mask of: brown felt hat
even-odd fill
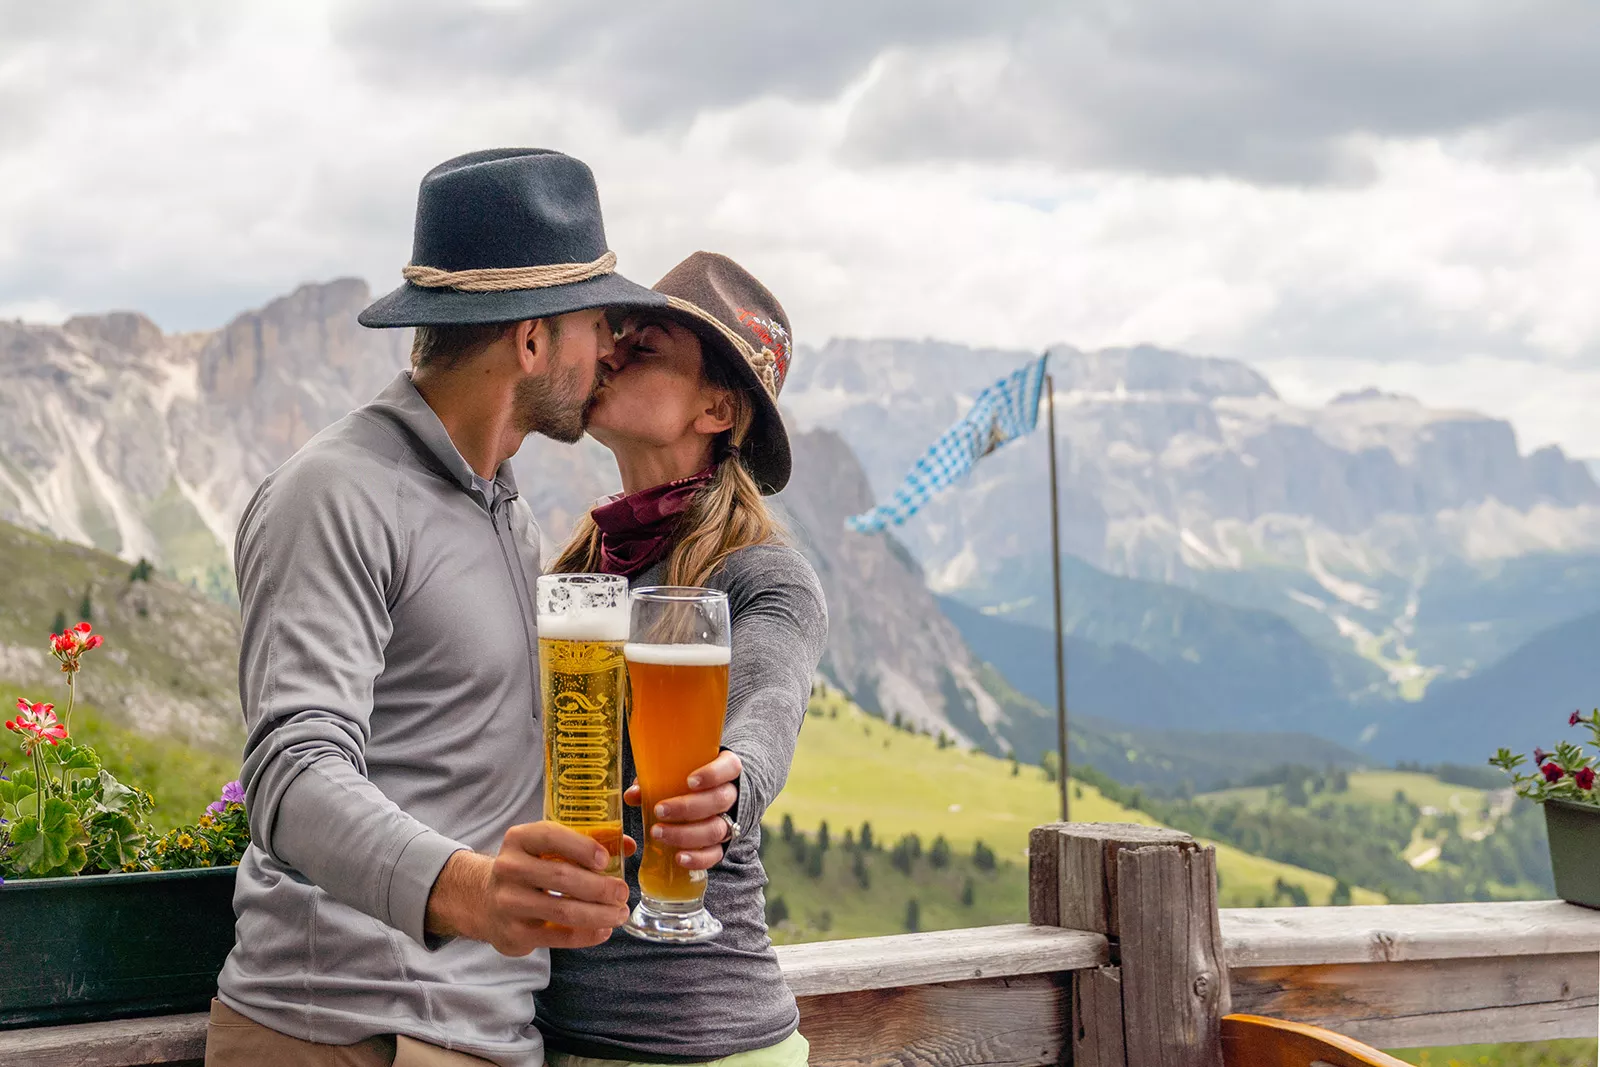
[[[667,298],[668,308],[651,314],[667,314],[697,333],[710,356],[721,359],[756,403],[757,415],[748,438],[740,450],[740,460],[767,496],[781,491],[791,477],[791,446],[776,403],[791,364],[792,344],[788,317],[779,302],[761,282],[727,256],[698,251],[671,270],[651,288]]]

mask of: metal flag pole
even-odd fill
[[[1056,426],[1054,404],[1053,376],[1047,373],[1044,378],[1047,400],[1051,525],[1051,555],[1053,586],[1056,683],[1056,708],[1058,732],[1059,782],[1061,821],[1069,821],[1069,770],[1066,689],[1066,670],[1063,631],[1061,585],[1061,549],[1060,545]]]

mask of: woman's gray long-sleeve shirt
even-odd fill
[[[826,609],[818,577],[801,553],[782,546],[753,546],[734,553],[708,584],[729,593],[732,628],[729,705],[721,743],[740,757],[743,767],[734,817],[745,831],[707,878],[706,907],[724,926],[713,941],[690,945],[660,945],[639,941],[619,931],[600,947],[552,952],[551,983],[538,995],[536,1020],[550,1048],[609,1059],[667,1063],[701,1062],[769,1046],[786,1038],[799,1024],[795,1000],[783,978],[766,929],[764,890],[767,879],[759,857],[760,819],[785,783],[827,633]],[[637,808],[626,808],[625,832],[642,841],[642,820]],[[633,582],[635,588],[660,583],[665,566],[659,565]],[[637,858],[627,863],[631,905],[638,902]],[[624,781],[634,778],[631,753],[625,748]]]

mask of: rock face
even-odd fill
[[[129,312],[76,318],[59,327],[0,323],[0,518],[134,560],[143,557],[219,598],[232,595],[231,545],[238,518],[258,483],[315,433],[380,391],[407,362],[408,333],[365,330],[354,319],[370,297],[364,282],[344,280],[302,288],[209,334],[166,336],[146,318]],[[997,749],[1009,712],[979,683],[977,666],[955,628],[940,614],[914,560],[893,541],[844,533],[843,517],[871,499],[864,474],[848,447],[834,434],[819,431],[795,441],[796,477],[780,502],[824,581],[835,629],[823,671],[887,715]],[[534,436],[513,461],[521,491],[540,520],[548,552],[554,552],[590,503],[618,487],[610,455],[590,441],[573,448]]]
[[[871,496],[864,471],[849,447],[837,434],[820,430],[794,436],[795,468],[790,486],[777,498],[787,514],[789,531],[815,565],[825,590],[830,620],[830,640],[822,671],[869,710],[935,732],[948,729],[969,741],[995,747],[1003,736],[1009,737],[1012,715],[980,683],[979,666],[957,629],[942,614],[915,560],[893,537],[857,535],[844,529],[844,518],[870,506]]]
[[[403,336],[358,328],[353,317],[368,298],[364,282],[347,280],[303,288],[212,333],[166,336],[143,316],[125,312],[73,318],[60,327],[0,323],[0,517],[129,558],[147,558],[212,592],[221,593],[231,585],[229,550],[237,518],[257,483],[319,429],[372,395],[404,364]]]

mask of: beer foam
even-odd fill
[[[720,666],[729,664],[731,656],[729,647],[714,645],[672,644],[646,644],[630,642],[624,646],[624,656],[628,661],[654,665],[673,666]]]
[[[537,628],[540,637],[554,640],[619,642],[626,641],[629,635],[629,612],[625,605],[615,609],[599,608],[588,608],[562,614],[545,614],[538,618]]]

